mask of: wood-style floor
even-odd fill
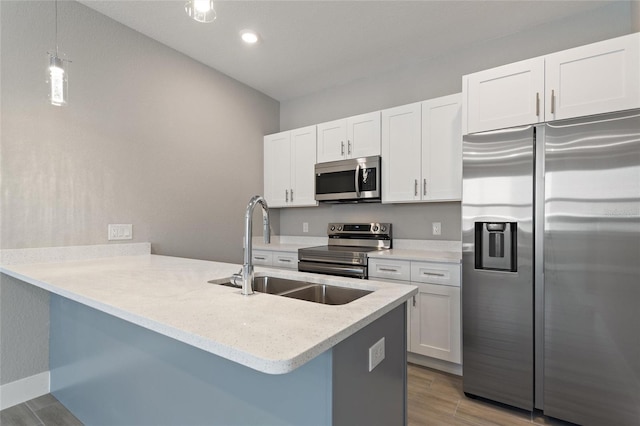
[[[517,426],[522,425],[567,425],[569,424],[537,414],[501,406],[484,401],[467,398],[462,391],[462,378],[416,365],[408,364],[408,402],[409,426],[454,425],[468,426],[491,425]],[[0,411],[0,426],[82,426],[81,422],[50,394],[48,394],[19,405]]]
[[[434,426],[449,425],[472,426],[486,426],[551,425],[572,425],[566,422],[544,416],[539,412],[530,412],[492,403],[479,399],[472,399],[465,396],[462,389],[462,377],[449,374],[412,364],[408,364],[408,406],[409,426]]]

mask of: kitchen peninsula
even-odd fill
[[[318,275],[256,267],[256,274],[369,290],[370,294],[344,305],[331,306],[262,293],[243,297],[238,289],[207,282],[237,273],[238,265],[148,254],[61,262],[2,266],[1,272],[50,292],[50,358],[51,392],[85,424],[296,424],[406,424],[406,301],[418,291],[412,286]],[[369,372],[369,348],[384,338],[384,360]]]

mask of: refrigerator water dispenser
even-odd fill
[[[517,222],[475,222],[475,265],[476,269],[482,269],[513,272],[517,272],[516,252],[517,244]]]

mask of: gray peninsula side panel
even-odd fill
[[[333,426],[350,425],[366,425],[370,426],[407,425],[407,400],[406,303],[399,306],[333,348]],[[383,338],[385,339],[385,358],[369,372],[369,348]]]
[[[289,374],[271,375],[259,372],[56,295],[51,295],[50,361],[51,377],[51,392],[86,425],[198,425],[213,424],[236,425],[331,425],[331,351],[327,351]]]

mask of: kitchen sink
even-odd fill
[[[345,304],[371,293],[371,291],[358,289],[334,286],[287,279],[269,276],[256,276],[254,279],[253,291],[261,293],[265,293],[323,304],[334,305],[340,305]],[[227,277],[208,281],[210,283],[239,288],[239,287],[231,283],[231,277]]]
[[[372,291],[358,289],[341,287],[326,285],[311,285],[300,289],[295,290],[282,294],[282,296],[292,298],[318,303],[333,305],[343,305],[369,294]]]
[[[306,287],[313,284],[307,282],[268,276],[257,276],[254,278],[253,291],[262,293],[277,294]],[[222,285],[237,288],[241,288],[233,284],[231,277],[227,277],[208,281],[210,283]]]

